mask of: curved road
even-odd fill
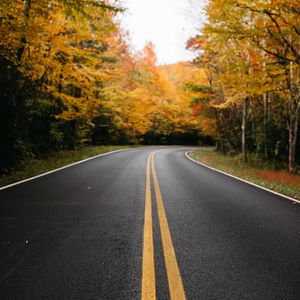
[[[183,154],[192,148],[176,147],[146,147],[123,151],[100,157],[30,181],[0,191],[0,299],[172,299],[198,299],[300,299],[300,205],[213,171],[188,160]]]

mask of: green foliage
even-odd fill
[[[190,90],[193,92],[200,93],[209,93],[210,91],[210,87],[208,86],[191,83],[186,83],[184,86],[185,89]]]

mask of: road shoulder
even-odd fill
[[[237,180],[253,186],[257,188],[261,189],[276,195],[291,201],[296,204],[296,203],[300,204],[300,200],[297,199],[283,194],[270,189],[257,184],[250,181],[236,176],[221,170],[217,169],[195,159],[190,156],[191,151],[186,151],[185,154],[186,158],[187,158],[195,163],[211,170],[222,174],[226,176],[228,176]]]
[[[119,152],[128,150],[131,148],[126,148],[122,149],[119,149],[102,153],[77,161],[74,162],[63,166],[62,167],[54,168],[54,169],[37,175],[31,176],[30,177],[7,184],[1,187],[0,186],[0,191],[6,189],[10,188],[17,185],[33,180],[59,171],[76,165],[86,162],[90,160],[95,159],[100,157],[105,156]]]

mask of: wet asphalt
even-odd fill
[[[141,292],[146,163],[149,153],[160,150],[155,157],[155,164],[173,243],[187,299],[300,299],[300,205],[293,202],[201,166],[187,159],[183,153],[192,149],[187,147],[147,147],[127,150],[100,157],[0,191],[0,299],[141,299]],[[155,199],[152,199],[154,248],[157,299],[170,299]]]

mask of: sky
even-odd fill
[[[204,18],[202,10],[204,4],[204,0],[122,0],[123,6],[127,8],[127,12],[121,16],[121,26],[130,33],[132,47],[134,51],[142,50],[146,43],[150,41],[154,43],[158,60],[158,64],[169,64],[193,59],[194,55],[191,51],[186,50],[186,41],[197,34]]]

